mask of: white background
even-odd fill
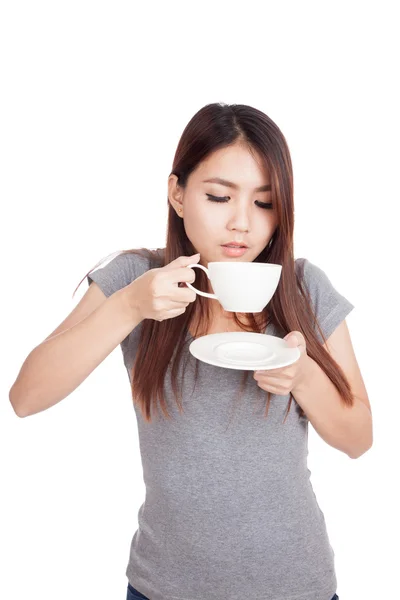
[[[293,160],[296,210],[295,257],[306,257],[326,271],[334,286],[356,306],[347,321],[372,407],[375,445],[357,461],[327,445],[309,425],[309,464],[313,486],[326,521],[335,556],[340,600],[384,600],[398,596],[399,498],[398,492],[399,354],[398,295],[399,165],[398,30],[394,2],[339,2],[151,3],[70,1],[66,2],[3,2],[0,15],[1,93],[1,152],[2,348],[0,438],[1,447],[0,597],[9,600],[126,599],[125,571],[131,539],[137,527],[137,511],[145,498],[135,416],[120,346],[67,398],[47,411],[22,419],[15,415],[7,395],[27,355],[63,320],[87,290],[86,280],[71,297],[81,278],[108,254],[128,248],[165,247],[168,178],[178,140],[189,119],[209,102],[244,103],[260,109],[276,122],[287,139]]]

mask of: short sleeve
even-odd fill
[[[349,300],[336,289],[324,271],[319,267],[307,259],[303,258],[296,261],[301,269],[305,285],[309,293],[318,322],[326,339],[328,339],[337,327],[355,307]],[[321,343],[323,342],[318,330],[316,330],[317,336]]]
[[[106,297],[110,296],[115,292],[130,284],[137,276],[137,269],[136,267],[137,255],[126,253],[128,254],[120,254],[115,257],[106,265],[92,272],[87,276],[88,284],[89,285],[94,281],[102,290]]]

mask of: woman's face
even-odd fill
[[[269,242],[275,230],[277,224],[276,207],[267,206],[271,201],[271,191],[256,191],[257,188],[270,185],[268,173],[264,170],[260,159],[256,160],[246,147],[240,144],[235,144],[216,151],[205,160],[189,176],[186,189],[181,189],[177,184],[177,176],[171,175],[168,180],[169,198],[179,217],[183,218],[185,231],[196,251],[200,253],[199,263],[206,267],[211,261],[236,261],[251,262],[259,255]],[[226,254],[222,246],[233,241],[243,242],[248,246],[243,255],[233,257]],[[232,183],[238,187],[231,187],[226,184],[204,181],[213,178],[219,178]],[[211,201],[213,197],[224,198],[226,202]],[[268,204],[264,209],[263,204]]]

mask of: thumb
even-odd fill
[[[167,271],[178,268],[187,266],[193,263],[197,263],[200,258],[200,253],[189,256],[183,255],[179,256],[163,267],[162,268]]]
[[[190,256],[185,256],[183,259],[183,266],[194,264],[197,264],[200,260],[200,253],[197,253],[197,254]]]
[[[193,262],[199,259],[200,257],[200,253],[196,253],[196,254],[190,256],[186,256],[186,255],[182,257],[178,257],[180,258],[185,262],[189,262],[187,263]]]
[[[297,347],[300,351],[301,355],[305,354],[307,352],[306,347],[306,341],[303,334],[299,331],[292,331],[286,335],[283,339],[287,342],[288,347],[293,348]]]
[[[299,341],[295,333],[291,332],[290,333],[286,335],[283,339],[288,342],[289,347],[296,347],[299,345]]]

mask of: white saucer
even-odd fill
[[[196,339],[189,345],[189,350],[194,357],[211,365],[240,370],[265,370],[283,367],[296,362],[300,356],[300,349],[289,347],[286,341],[281,338],[271,335],[252,332],[228,332],[206,335]]]

